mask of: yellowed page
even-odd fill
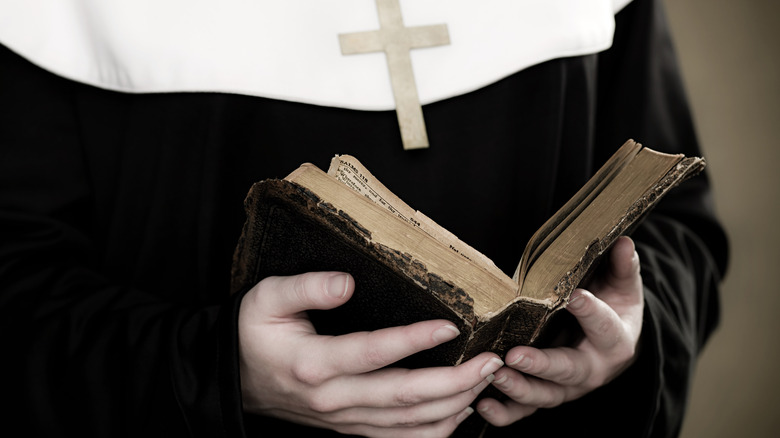
[[[347,155],[337,155],[332,160],[328,172],[338,180],[394,214],[399,218],[418,227],[427,234],[439,241],[456,253],[483,266],[487,270],[503,274],[489,258],[460,240],[452,233],[439,225],[419,211],[412,208],[389,190],[364,167],[355,157]]]

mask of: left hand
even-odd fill
[[[575,316],[586,336],[574,347],[539,349],[523,346],[514,348],[507,353],[505,360],[507,365],[495,373],[493,385],[510,397],[510,401],[500,402],[494,399],[482,399],[477,406],[477,411],[490,423],[497,426],[506,426],[532,414],[539,408],[550,408],[578,398],[609,382],[631,365],[635,359],[642,323],[644,301],[639,259],[632,240],[626,237],[620,237],[609,253],[609,268],[604,276],[590,286],[593,293],[580,288],[573,292],[566,309]]]

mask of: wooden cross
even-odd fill
[[[405,27],[402,18],[399,0],[375,0],[379,16],[380,30],[351,33],[339,35],[342,55],[359,54],[385,51],[404,150],[429,147],[423,116],[422,109],[417,92],[410,56],[411,49],[449,44],[449,37],[446,24],[427,26]]]

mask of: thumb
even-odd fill
[[[287,317],[311,309],[329,309],[340,306],[350,298],[354,290],[354,281],[351,275],[339,272],[312,272],[293,276],[278,276],[265,278],[249,291],[244,299],[245,302],[251,300],[256,305],[255,309],[266,316],[275,317]]]
[[[621,236],[615,243],[609,254],[610,262],[610,267],[607,278],[607,283],[613,286],[618,287],[637,281],[640,268],[639,260],[633,240],[626,236]]]

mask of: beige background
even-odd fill
[[[780,0],[665,0],[700,138],[714,183],[718,210],[730,236],[732,251],[731,265],[723,286],[721,326],[704,350],[697,368],[692,399],[682,437],[778,437],[780,433],[780,343],[780,296],[776,279],[780,273],[780,170],[780,146],[777,141],[780,107]]]

